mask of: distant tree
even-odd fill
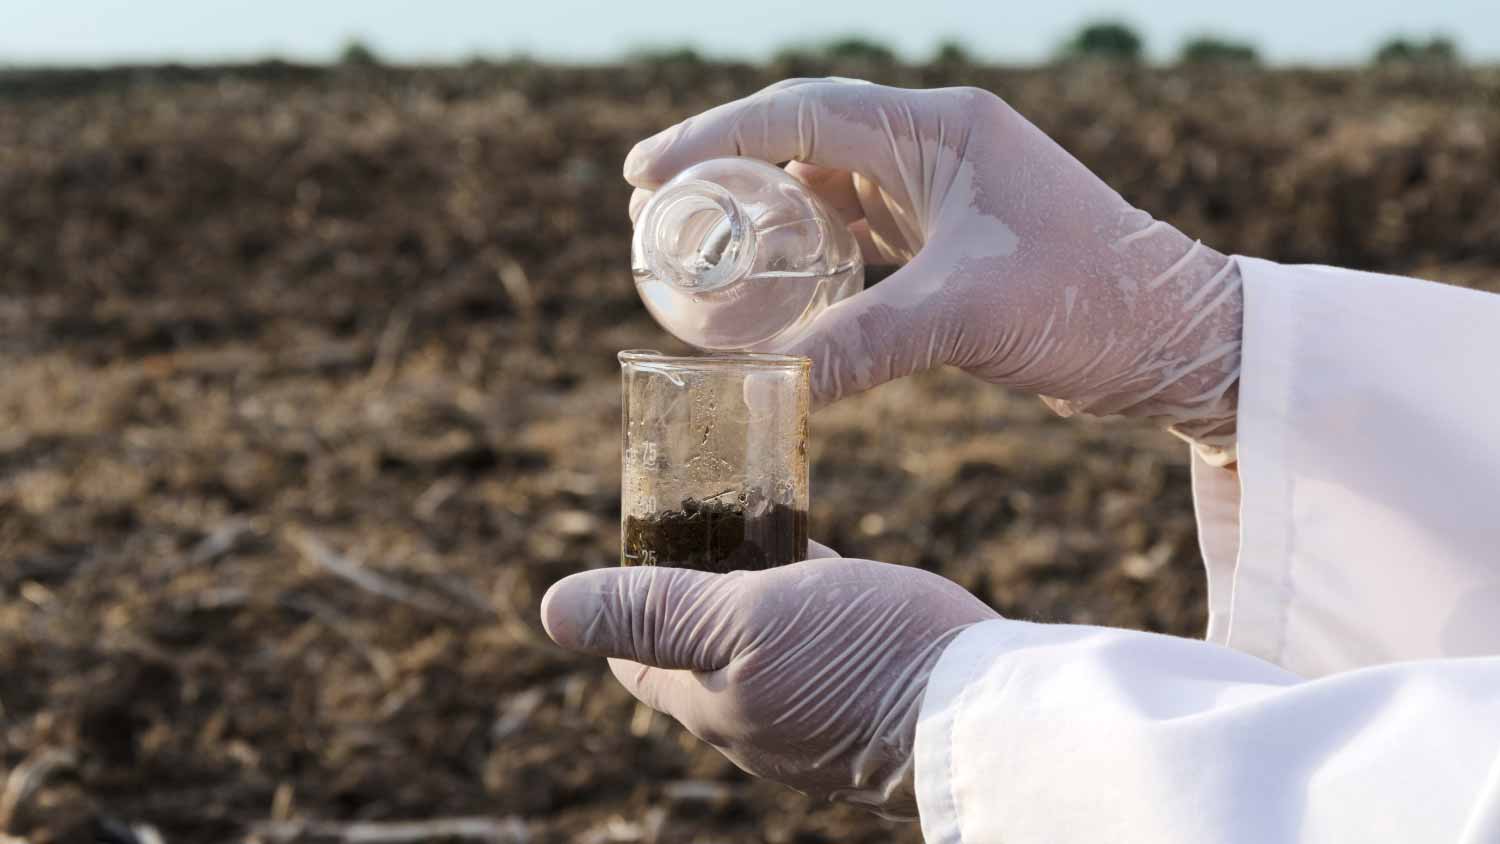
[[[879,69],[897,64],[899,60],[892,49],[884,45],[861,37],[851,36],[834,40],[818,45],[794,44],[778,49],[772,56],[772,66],[777,73],[795,76],[821,76],[835,70],[835,65],[852,64],[863,64]]]
[[[784,76],[800,77],[824,75],[826,63],[821,56],[808,47],[796,45],[779,48],[775,51],[771,59],[771,66],[775,72]]]
[[[1101,21],[1084,25],[1076,35],[1064,44],[1062,51],[1065,57],[1105,59],[1117,61],[1136,61],[1140,59],[1144,48],[1143,39],[1135,30],[1125,23],[1117,21]]]
[[[315,79],[323,72],[323,68],[291,62],[280,56],[269,56],[247,64],[243,72],[250,78],[256,79],[284,81],[298,79]]]
[[[1413,42],[1405,38],[1399,37],[1394,37],[1381,44],[1377,49],[1374,55],[1374,61],[1381,64],[1386,63],[1411,60],[1417,50]]]
[[[382,61],[374,49],[359,39],[349,39],[339,53],[339,62],[344,65],[355,67],[373,67],[381,65]]]
[[[968,51],[961,43],[955,40],[948,40],[939,44],[933,58],[933,64],[952,66],[964,66],[973,64],[973,60]]]
[[[798,45],[780,47],[772,53],[771,62],[775,64],[802,64],[812,62],[817,58],[813,51],[804,46]]]
[[[1254,64],[1259,62],[1258,52],[1254,46],[1248,43],[1208,36],[1203,36],[1190,39],[1183,45],[1180,55],[1180,61],[1186,63],[1225,63]]]
[[[1429,40],[1427,48],[1427,54],[1431,58],[1445,62],[1454,63],[1460,60],[1459,50],[1454,40],[1445,36],[1438,36]]]
[[[666,47],[645,47],[633,51],[626,56],[631,62],[646,64],[697,67],[707,64],[704,58],[693,46],[681,45]]]
[[[862,37],[852,36],[831,41],[824,45],[821,51],[828,59],[835,61],[848,61],[865,62],[877,65],[888,65],[897,63],[896,53],[887,46]]]
[[[1424,42],[1400,37],[1395,37],[1388,40],[1379,47],[1374,56],[1374,61],[1379,64],[1403,63],[1450,64],[1458,62],[1458,53],[1456,45],[1452,39],[1438,35]]]

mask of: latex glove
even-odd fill
[[[938,364],[952,364],[986,380],[1041,394],[1063,416],[1078,412],[1158,417],[1180,434],[1215,448],[1233,444],[1243,307],[1239,271],[1233,261],[1137,209],[998,97],[975,88],[908,90],[837,79],[791,80],[693,117],[635,146],[625,164],[625,177],[640,189],[630,204],[633,219],[652,190],[687,166],[711,158],[740,154],[782,163],[837,208],[861,242],[868,263],[906,263],[900,272],[822,314],[805,334],[779,350],[813,357],[814,398],[823,403]]]
[[[747,772],[778,781],[815,797],[858,804],[891,818],[916,818],[913,770],[915,731],[927,679],[945,646],[967,626],[999,616],[958,585],[927,571],[869,561],[829,558],[762,571],[713,574],[661,566],[592,570],[559,580],[542,599],[542,617],[549,635],[562,647],[608,658],[618,680],[643,703],[672,717]]]

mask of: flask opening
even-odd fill
[[[679,288],[691,292],[710,292],[730,285],[748,273],[754,261],[755,238],[744,210],[729,192],[717,184],[704,181],[690,181],[666,189],[652,199],[641,222],[648,234],[643,244],[652,273]]]

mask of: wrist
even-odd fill
[[[1240,269],[1232,258],[1189,238],[1171,226],[1142,215],[1146,222],[1133,233],[1117,239],[1112,247],[1122,262],[1117,277],[1132,279],[1124,308],[1118,317],[1122,331],[1134,335],[1133,348],[1118,349],[1133,360],[1124,371],[1102,368],[1110,377],[1099,378],[1099,385],[1072,397],[1044,398],[1048,405],[1064,416],[1082,413],[1152,418],[1209,454],[1231,455],[1235,439],[1244,305]]]
[[[1235,459],[1240,370],[1244,315],[1243,287],[1239,266],[1234,259],[1205,247],[1197,265],[1184,271],[1208,277],[1192,288],[1189,301],[1201,303],[1196,311],[1187,314],[1177,347],[1168,352],[1179,363],[1165,370],[1160,400],[1168,431],[1194,444],[1200,454],[1213,465],[1223,465]]]

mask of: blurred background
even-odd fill
[[[6,0],[0,53],[0,842],[918,842],[918,832],[756,782],[618,689],[600,661],[570,657],[544,639],[535,612],[545,586],[567,573],[618,562],[618,349],[674,346],[640,307],[629,278],[624,155],[635,141],[693,113],[785,77],[838,74],[909,86],[978,85],[1002,95],[1138,205],[1226,252],[1390,271],[1500,291],[1500,7],[1491,2],[1262,2],[1228,10],[1174,0],[1129,8],[1061,0],[1020,9],[975,2],[686,3],[289,2],[223,3]],[[938,371],[849,400],[815,417],[812,535],[848,554],[922,566],[957,580],[1007,615],[1200,635],[1206,612],[1183,445],[1139,423],[1054,419],[1037,401]]]

